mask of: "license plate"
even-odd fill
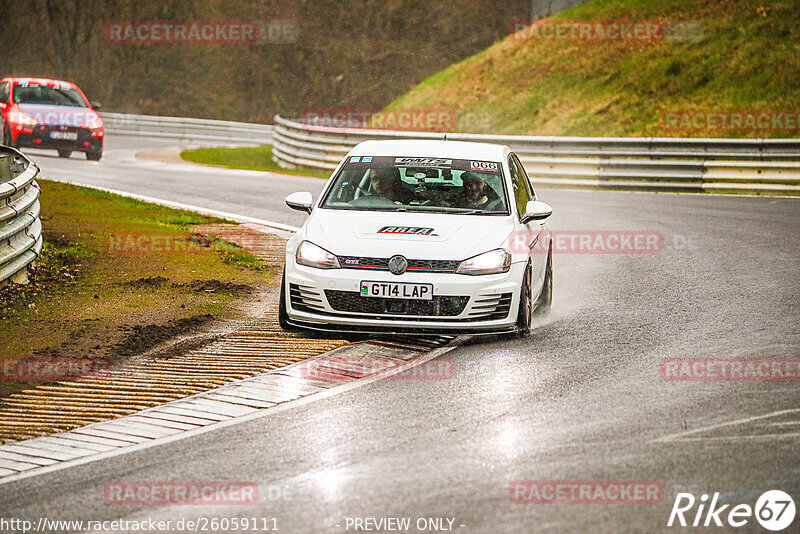
[[[411,283],[394,283],[371,281],[361,281],[361,297],[374,297],[391,298],[415,300],[432,300],[433,296],[433,284]]]
[[[71,140],[77,140],[78,135],[77,132],[59,132],[53,131],[55,132],[50,132],[50,136],[52,139]]]

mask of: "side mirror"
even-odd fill
[[[90,107],[96,111],[100,111],[102,107],[102,105],[98,102],[90,102]]]
[[[552,208],[546,203],[538,201],[528,201],[525,212],[521,218],[521,222],[524,224],[534,220],[543,220],[549,217],[552,213]]]
[[[292,209],[300,211],[304,211],[310,214],[312,210],[313,198],[311,192],[296,192],[288,195],[285,199],[286,204]]]
[[[7,106],[7,103],[5,102],[0,101],[0,109],[1,109],[5,110]]]

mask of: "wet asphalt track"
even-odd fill
[[[677,492],[720,493],[724,504],[754,503],[764,490],[779,489],[792,494],[800,507],[800,382],[667,382],[660,377],[659,364],[663,358],[716,357],[800,357],[799,200],[541,189],[538,195],[555,208],[551,224],[557,230],[655,230],[665,235],[665,251],[651,255],[556,254],[554,310],[528,339],[486,339],[448,353],[456,361],[456,376],[446,380],[390,380],[377,382],[226,428],[141,451],[0,485],[0,517],[68,519],[172,519],[227,516],[277,518],[278,532],[345,532],[346,517],[399,517],[452,517],[455,532],[628,532],[695,531],[665,526]],[[45,175],[297,225],[304,217],[283,207],[283,196],[293,190],[319,191],[323,180],[258,176],[254,173],[191,169],[132,161],[132,147],[175,143],[109,138],[105,160],[94,164],[76,156],[66,161],[31,151]],[[127,480],[170,481],[239,480],[259,483],[261,498],[254,506],[106,506],[102,493],[106,483]],[[665,496],[661,504],[515,504],[509,501],[509,483],[518,480],[650,480],[662,482]],[[751,519],[742,532],[765,532]],[[798,532],[799,518],[784,532]],[[719,423],[733,423],[687,434]],[[711,527],[697,531],[734,531]]]

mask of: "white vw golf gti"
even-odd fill
[[[495,332],[530,332],[533,314],[549,310],[552,299],[552,257],[550,228],[546,222],[553,209],[539,201],[517,156],[507,146],[451,141],[366,141],[353,148],[336,169],[316,203],[309,192],[292,193],[285,200],[290,207],[311,214],[301,229],[288,241],[280,302],[280,323],[285,328],[404,333]]]

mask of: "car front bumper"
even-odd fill
[[[29,133],[23,130],[18,132],[13,142],[17,147],[21,147],[64,150],[100,153],[103,148],[104,131],[98,137],[98,131],[85,128],[37,125],[25,128],[32,133]],[[76,133],[76,139],[55,139],[50,135],[55,132],[62,133]]]
[[[407,273],[397,276],[388,272],[357,269],[319,269],[298,265],[293,255],[286,255],[285,288],[287,315],[292,324],[312,329],[340,331],[412,333],[490,333],[514,331],[525,265],[521,263],[513,264],[508,272],[495,275],[472,276],[449,273]],[[409,301],[360,296],[361,281],[433,284],[434,301]]]

